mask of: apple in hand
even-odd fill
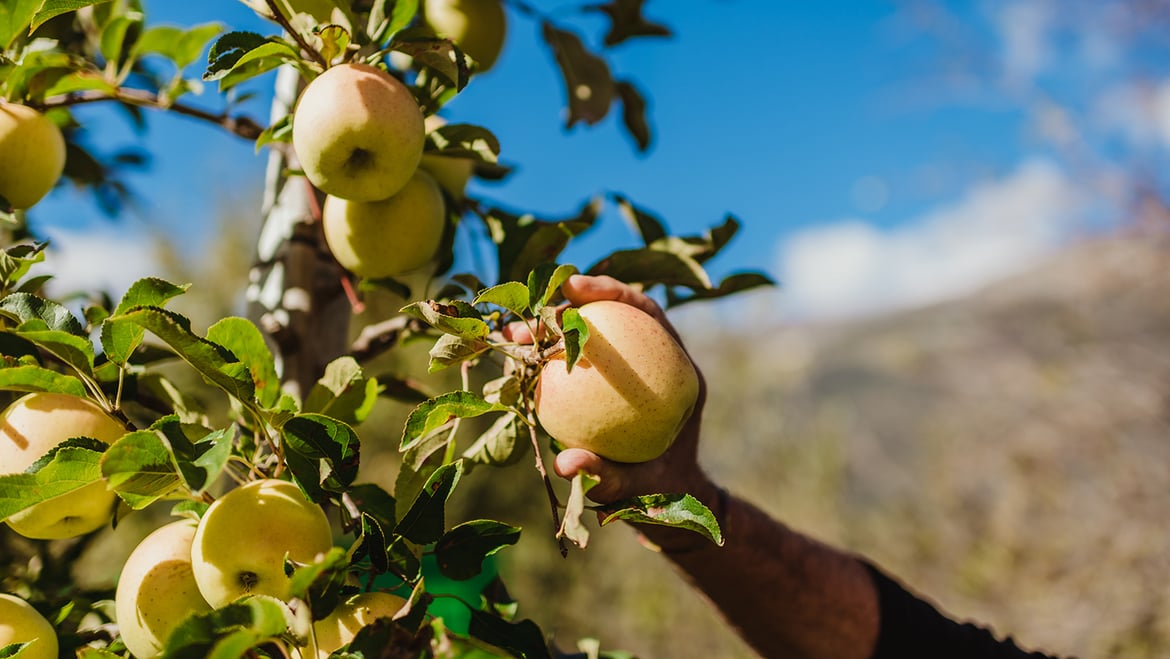
[[[465,158],[430,154],[424,152],[419,167],[431,175],[443,190],[456,200],[463,200],[467,184],[474,172],[475,162],[469,158]],[[444,126],[447,122],[437,115],[426,116],[425,122],[426,130],[428,134]]]
[[[60,129],[50,120],[39,112],[27,106],[0,101],[0,197],[5,198],[15,209],[26,209],[34,205],[51,190],[63,173],[66,153],[66,145]]]
[[[435,180],[425,172],[418,170],[400,192],[386,200],[370,202],[351,201],[333,196],[326,197],[322,213],[322,225],[326,242],[337,261],[349,271],[361,277],[376,279],[397,276],[423,266],[432,259],[439,248],[445,226],[445,210],[443,196]]]
[[[380,618],[392,618],[407,601],[403,598],[384,592],[365,592],[357,595],[339,605],[330,615],[314,624],[319,659],[325,659],[333,652],[351,642],[359,630]]]
[[[284,569],[285,557],[296,563],[308,563],[332,547],[332,532],[324,511],[306,497],[294,483],[276,479],[266,479],[248,483],[229,492],[214,502],[200,520],[193,540],[191,559],[194,577],[200,593],[213,608],[220,608],[245,595],[268,595],[284,601],[289,598],[290,580]]]
[[[699,392],[698,374],[686,353],[666,329],[651,316],[633,306],[605,299],[586,304],[577,309],[590,334],[572,371],[567,370],[564,352],[550,359],[542,368],[535,394],[536,416],[548,434],[566,447],[586,449],[613,461],[631,463],[653,460],[667,450],[694,409]]]
[[[58,640],[52,624],[32,606],[24,600],[12,595],[0,593],[0,649],[12,644],[32,642],[19,654],[20,659],[58,659]]]
[[[506,17],[501,0],[426,0],[424,10],[427,24],[440,36],[449,39],[474,60],[482,73],[492,67],[500,54],[506,37]]]
[[[390,198],[405,186],[420,162],[425,138],[424,118],[413,96],[406,86],[384,71],[365,64],[343,64],[328,69],[310,83],[302,93],[294,114],[292,140],[296,154],[305,174],[316,187],[330,195],[355,201],[374,201]]]
[[[37,392],[28,394],[16,400],[0,414],[0,472],[9,474],[22,472],[59,444],[73,437],[89,437],[108,444],[122,437],[127,431],[126,427],[89,399],[65,394]],[[68,493],[42,502],[11,516],[5,521],[14,531],[30,539],[58,539],[74,537],[94,531],[109,521],[115,508],[116,495],[108,489],[104,480],[99,480]]]
[[[115,611],[121,638],[131,653],[139,659],[158,657],[172,631],[189,615],[212,610],[199,592],[192,570],[192,546],[197,524],[189,519],[170,523],[155,530],[140,542],[127,559],[122,569],[115,596]]]

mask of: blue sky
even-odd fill
[[[1086,193],[1045,127],[1060,121],[1039,122],[1035,90],[1051,83],[1050,97],[1076,104],[1088,94],[1068,71],[1107,74],[1113,65],[1108,48],[1073,30],[1075,41],[1067,42],[1056,3],[1046,0],[957,3],[952,16],[914,10],[932,3],[852,1],[801,4],[768,0],[647,0],[645,14],[672,27],[675,37],[626,43],[609,53],[615,74],[635,80],[650,99],[656,142],[648,154],[638,155],[612,117],[600,126],[563,130],[562,91],[553,61],[540,42],[538,24],[510,12],[510,39],[495,69],[477,79],[444,110],[449,120],[484,124],[500,138],[503,159],[518,168],[504,184],[480,184],[475,191],[512,207],[556,215],[570,213],[591,195],[617,190],[660,215],[676,233],[698,233],[732,213],[743,221],[743,231],[711,268],[717,276],[743,269],[765,270],[785,284],[775,297],[756,298],[790,321],[844,315],[938,300],[1026,267],[1048,253],[1084,223],[1085,208],[1102,205]],[[145,205],[115,226],[122,236],[146,223],[178,236],[185,245],[207,244],[207,228],[225,197],[258,205],[264,160],[249,144],[195,121],[151,113],[149,133],[138,137],[109,109],[94,106],[78,111],[103,149],[139,145],[155,153],[152,169],[132,179]],[[189,24],[218,21],[238,29],[274,30],[235,0],[146,0],[150,22]],[[52,227],[64,244],[78,231],[98,231],[84,240],[91,252],[112,229],[82,197],[61,190],[35,211],[37,226]],[[635,245],[633,233],[614,215],[568,256],[582,267],[610,248]],[[968,41],[957,59],[937,42],[956,19]],[[1150,117],[1117,117],[1124,126],[1100,129],[1138,141],[1159,142],[1159,135],[1127,137]],[[258,96],[245,107],[252,116],[267,117],[267,78],[250,88]],[[578,2],[534,2],[554,15],[575,21]],[[82,249],[65,247],[70,270],[84,269],[89,260]],[[950,65],[965,58],[984,63],[977,77]],[[580,23],[593,41],[603,32],[604,24],[595,18]],[[212,86],[189,103],[218,107]]]

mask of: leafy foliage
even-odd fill
[[[397,616],[367,625],[337,657],[384,656],[387,647],[425,655],[439,648],[489,648],[519,657],[553,657],[546,635],[531,620],[514,620],[515,605],[496,584],[464,604],[471,617],[466,634],[451,631],[428,611],[436,596],[428,590],[423,558],[433,559],[443,577],[464,582],[483,574],[488,558],[520,541],[521,528],[495,519],[449,520],[449,499],[466,477],[520,461],[530,445],[553,511],[557,538],[586,546],[586,493],[596,481],[582,474],[573,480],[564,513],[542,463],[548,444],[533,414],[533,390],[542,362],[564,351],[572,368],[590,336],[579,316],[561,305],[560,286],[579,269],[560,260],[568,244],[613,214],[627,217],[644,247],[605,254],[585,272],[604,273],[646,289],[660,286],[669,305],[714,298],[772,282],[759,273],[741,273],[714,284],[703,266],[733,237],[740,224],[731,216],[701,236],[674,236],[655,214],[617,193],[583,202],[574,216],[544,219],[479,198],[446,199],[450,226],[433,269],[448,284],[433,295],[414,296],[403,281],[343,281],[352,294],[386,290],[408,298],[374,346],[332,359],[304,391],[283,387],[281,343],[250,319],[228,316],[198,333],[188,317],[167,307],[190,287],[151,277],[135,282],[115,304],[107,292],[77,315],[69,301],[52,299],[41,290],[47,278],[30,272],[43,258],[45,243],[17,239],[0,253],[0,393],[53,392],[91,399],[132,429],[110,445],[73,439],[56,447],[23,473],[0,474],[0,520],[99,481],[117,494],[122,514],[169,506],[174,514],[199,518],[225,486],[261,478],[288,478],[330,515],[340,532],[336,548],[308,565],[287,564],[294,586],[290,602],[255,595],[182,621],[166,643],[165,657],[277,656],[310,645],[312,621],[325,619],[343,597],[390,575],[410,590],[409,604]],[[238,31],[218,24],[184,27],[150,25],[136,0],[17,0],[0,6],[0,95],[45,111],[66,130],[69,153],[66,176],[98,192],[98,201],[113,213],[129,190],[117,177],[119,166],[146,162],[133,154],[102,158],[87,150],[70,108],[81,103],[115,103],[141,124],[144,108],[172,112],[212,123],[263,148],[286,149],[293,117],[264,126],[238,113],[232,102],[222,113],[188,104],[187,96],[211,84],[232,100],[241,84],[289,66],[306,82],[343,61],[378,65],[406,83],[424,111],[430,115],[474,81],[475,72],[457,44],[429,32],[418,15],[420,2],[333,2],[328,18],[280,12],[285,2],[245,1],[274,22],[272,34]],[[620,101],[624,125],[640,150],[652,143],[644,98],[633,81],[615,79],[604,52],[593,52],[575,28],[522,7],[536,22],[565,83],[568,126],[599,124]],[[122,650],[115,632],[83,636],[76,627],[83,616],[108,617],[97,603],[110,594],[78,591],[62,569],[32,570],[15,563],[0,566],[0,578],[43,599],[60,592],[67,650],[109,656]],[[414,399],[398,445],[402,464],[392,491],[361,480],[362,426],[385,396]],[[477,177],[504,178],[499,139],[483,125],[449,124],[428,132],[427,154],[468,161]],[[609,518],[680,526],[722,541],[712,513],[684,492],[637,498],[606,509]],[[461,387],[432,396],[393,374],[373,375],[366,370],[375,354],[417,340],[430,341],[428,373],[458,367]],[[606,49],[636,38],[668,36],[668,28],[642,16],[642,0],[619,0],[583,8],[607,15]],[[452,273],[455,228],[463,222],[478,222],[494,251],[495,282],[481,282],[482,273]],[[535,339],[531,346],[512,343],[506,330],[514,323],[526,324]],[[196,77],[189,72],[206,52],[206,68]],[[10,217],[23,236],[24,213]]]

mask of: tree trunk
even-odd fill
[[[290,144],[270,151],[262,210],[264,218],[257,246],[257,261],[250,272],[247,296],[251,316],[270,338],[284,388],[302,400],[329,362],[348,351],[348,325],[351,309],[342,284],[343,273],[326,247],[320,224],[320,196],[303,176],[289,176],[287,172],[300,168]],[[278,71],[270,121],[274,122],[291,112],[301,88],[301,78],[293,68],[283,67]]]

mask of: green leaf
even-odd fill
[[[493,133],[481,126],[469,124],[446,124],[433,130],[427,134],[426,154],[468,159],[479,162],[492,164],[497,163],[500,150],[499,141]]]
[[[464,470],[462,460],[458,461],[440,467],[428,478],[419,494],[397,525],[394,532],[413,542],[421,545],[437,541],[442,537],[445,528],[444,515],[446,501],[457,484]]]
[[[34,30],[47,21],[59,15],[73,11],[82,8],[105,3],[111,0],[44,0],[36,14],[32,20],[30,31]]]
[[[385,528],[393,529],[396,523],[395,513],[396,501],[394,497],[378,485],[371,483],[364,483],[351,486],[344,496],[347,502],[363,515],[369,515]]]
[[[646,287],[660,284],[700,289],[711,288],[710,278],[699,262],[689,256],[648,248],[615,251],[591,267],[587,274],[594,275],[608,275],[626,283],[639,283]]]
[[[223,35],[210,47],[208,55],[208,67],[203,76],[204,81],[218,80],[223,77],[237,65],[242,57],[255,50],[278,42],[272,41],[267,37],[254,32],[234,31]],[[275,54],[279,49],[269,49],[268,54]]]
[[[642,6],[646,0],[612,0],[606,3],[587,7],[587,9],[603,12],[610,18],[611,26],[604,39],[605,46],[612,47],[634,37],[671,37],[671,32],[669,28],[663,25],[649,21],[642,15]]]
[[[163,307],[168,300],[184,293],[190,285],[176,285],[158,278],[144,278],[136,281],[129,287],[115,309],[115,315],[125,313],[139,306]],[[145,329],[136,323],[125,321],[118,321],[109,317],[101,325],[101,342],[105,353],[110,360],[121,365],[126,364],[145,336]]]
[[[254,384],[255,400],[263,409],[268,409],[276,405],[281,393],[281,383],[275,367],[275,360],[263,335],[253,322],[244,318],[230,317],[218,321],[208,329],[207,340],[226,348],[247,367]]]
[[[622,217],[636,230],[647,247],[656,241],[667,236],[665,227],[661,219],[650,212],[636,205],[625,196],[613,193],[612,197]]]
[[[263,147],[272,143],[291,143],[292,135],[292,114],[286,114],[279,118],[272,124],[263,130],[256,140],[255,147],[257,153]]]
[[[477,305],[482,304],[492,304],[503,308],[519,316],[524,316],[530,307],[530,295],[528,287],[521,282],[511,281],[485,289],[475,296],[472,303]]]
[[[651,127],[646,117],[647,105],[642,93],[631,83],[627,81],[617,81],[615,87],[618,97],[622,104],[622,120],[627,132],[634,140],[638,150],[642,152],[647,151],[652,142],[652,136]]]
[[[214,611],[189,617],[174,629],[168,639],[162,656],[181,658],[194,658],[229,657],[236,659],[245,655],[248,649],[258,646],[284,633],[288,627],[287,606],[274,598],[262,596],[249,596]]]
[[[586,509],[586,494],[601,481],[596,477],[579,471],[572,479],[570,492],[561,525],[557,533],[558,538],[565,537],[581,548],[586,548],[590,534],[583,522],[582,517]]]
[[[344,584],[348,575],[349,559],[345,550],[339,547],[333,547],[326,553],[307,565],[298,567],[290,578],[289,596],[312,601],[315,610],[328,610],[333,608],[340,599],[341,588]]]
[[[68,394],[83,397],[88,394],[82,381],[74,377],[35,365],[22,365],[0,369],[0,389],[27,392],[51,392]]]
[[[561,285],[569,278],[578,272],[577,268],[572,265],[558,265],[554,263],[542,263],[530,272],[528,278],[529,306],[537,313],[559,294]]]
[[[69,446],[57,450],[50,461],[34,473],[19,473],[0,476],[0,520],[6,519],[12,515],[42,502],[67,494],[101,480],[100,463],[102,452],[78,446]]]
[[[530,443],[525,441],[519,441],[521,422],[516,414],[507,414],[498,418],[491,427],[479,436],[475,442],[464,451],[463,458],[470,463],[502,467],[518,463],[524,456]]]
[[[589,339],[590,333],[587,325],[580,315],[578,309],[570,307],[564,310],[561,320],[561,331],[565,346],[566,364],[566,371],[571,372],[572,368],[577,364],[582,354],[583,347]]]
[[[151,431],[137,431],[126,434],[107,449],[101,461],[102,474],[112,489],[133,509],[140,510],[175,491],[182,483],[171,449],[158,433]]]
[[[0,659],[4,659],[15,658],[23,656],[23,650],[32,645],[34,641],[22,642],[12,643],[4,646],[0,646]]]
[[[411,27],[398,32],[389,45],[390,49],[409,55],[419,64],[423,65],[444,78],[460,92],[470,79],[470,71],[462,51],[451,41],[436,37],[428,29],[420,27]]]
[[[144,20],[141,12],[128,12],[113,17],[103,26],[100,38],[100,52],[106,60],[120,66],[126,45],[126,36],[133,29],[136,33]]]
[[[199,337],[191,332],[189,320],[183,316],[155,307],[142,307],[111,318],[119,320],[124,319],[138,324],[153,333],[193,367],[209,382],[223,390],[238,400],[248,402],[254,400],[255,386],[248,367],[223,347]]]
[[[483,560],[508,545],[517,544],[521,532],[520,528],[492,520],[474,520],[457,525],[439,539],[434,548],[437,564],[443,575],[456,580],[467,580],[481,573]]]
[[[63,331],[45,329],[45,323],[39,320],[29,320],[18,327],[15,334],[55,357],[84,376],[92,377],[94,373],[94,356],[93,347],[88,339]]]
[[[65,332],[80,337],[86,337],[85,328],[75,316],[65,307],[53,301],[28,293],[13,293],[0,300],[0,311],[22,323],[32,320],[39,320],[43,321],[47,329]]]
[[[442,428],[455,418],[472,418],[491,412],[511,411],[506,406],[490,403],[473,393],[466,391],[457,391],[438,396],[418,405],[411,413],[406,421],[399,451],[408,451],[429,435]]]
[[[616,520],[668,526],[692,530],[706,537],[714,543],[723,546],[723,536],[717,520],[712,512],[696,498],[689,494],[651,494],[625,499],[600,507],[599,510],[607,516],[600,523],[604,525]]]
[[[492,645],[506,650],[516,657],[523,659],[552,659],[543,633],[533,621],[526,619],[516,623],[509,622],[486,612],[475,610],[470,610],[469,634],[473,637]]]
[[[370,14],[367,30],[373,42],[382,42],[409,26],[418,12],[418,0],[396,0],[392,2],[380,0],[373,3]],[[387,6],[391,8],[391,13],[387,17],[386,10]]]
[[[581,120],[590,125],[598,123],[607,115],[615,95],[615,86],[608,66],[605,61],[588,50],[577,35],[557,27],[548,20],[542,23],[542,35],[554,54],[564,81],[569,112],[566,124],[571,127]]]
[[[680,296],[669,290],[667,296],[667,307],[672,308],[694,301],[723,297],[753,288],[775,285],[775,281],[762,273],[749,272],[730,275],[721,281],[716,288],[693,290],[693,294],[689,296]]]
[[[479,339],[485,337],[491,330],[475,308],[463,301],[456,300],[449,304],[432,301],[422,301],[413,303],[401,309],[401,311],[426,322],[436,329],[446,333],[469,339]]]
[[[378,380],[371,378],[366,378],[361,367],[355,359],[349,356],[343,356],[327,364],[324,374],[313,387],[304,401],[303,411],[324,414],[347,423],[356,424],[364,421],[372,410],[380,391]]]
[[[30,25],[43,0],[7,0],[0,4],[0,50],[6,50],[20,36],[31,32]]]
[[[428,373],[435,373],[447,367],[473,359],[477,357],[490,349],[490,344],[476,339],[468,339],[450,334],[442,334],[429,352]]]
[[[317,414],[301,414],[290,419],[280,428],[285,451],[285,460],[298,483],[314,501],[322,501],[327,492],[341,493],[353,483],[357,475],[360,457],[360,444],[357,434],[347,425],[330,417]]]
[[[484,218],[490,230],[492,239],[497,245],[497,253],[501,280],[526,281],[532,271],[542,264],[555,262],[570,240],[591,228],[595,223],[602,206],[600,199],[593,199],[582,206],[576,217],[558,221],[539,220],[530,215],[516,215],[497,208],[489,209]]]
[[[22,243],[11,246],[0,251],[0,288],[8,288],[25,277],[32,266],[43,261],[45,257],[45,250],[47,243]]]

